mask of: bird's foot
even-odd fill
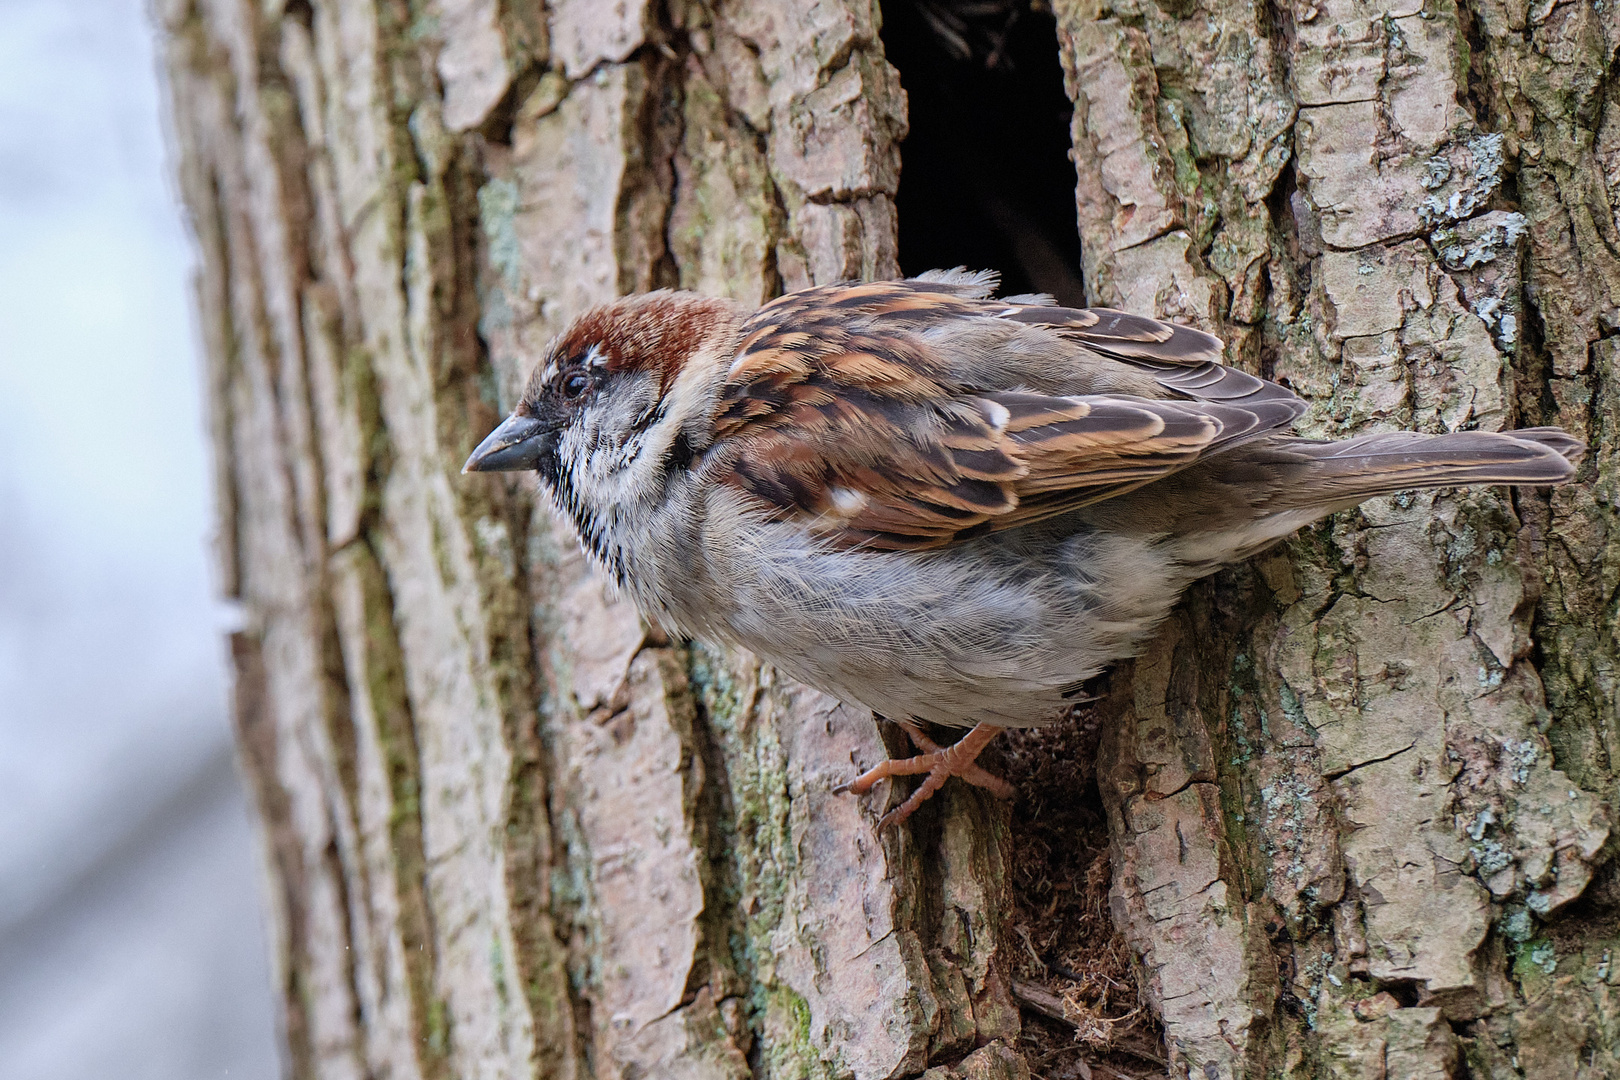
[[[886,760],[836,791],[865,795],[882,779],[905,775],[927,774],[926,780],[902,804],[889,812],[878,822],[878,831],[902,823],[952,776],[988,790],[1001,799],[1010,799],[1014,792],[1012,785],[975,764],[976,758],[1002,729],[997,726],[980,723],[954,744],[941,748],[915,725],[902,721],[895,721],[905,730],[915,747],[924,752],[911,758]]]

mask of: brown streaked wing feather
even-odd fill
[[[764,500],[781,516],[806,518],[809,527],[845,545],[864,543],[887,548],[918,548],[944,545],[961,532],[1017,507],[1011,483],[1027,471],[993,424],[996,414],[981,402],[977,409],[933,410],[921,405],[887,403],[884,409],[842,408],[846,400],[831,405],[793,410],[792,422],[741,432],[730,439],[729,471],[719,478]]]
[[[994,520],[992,529],[1019,527],[1111,498],[1185,468],[1210,454],[1278,430],[1295,419],[1292,408],[1266,401],[1257,406],[1147,399],[1101,395],[1069,398],[1041,398],[1037,395],[996,394],[991,398],[1005,405],[1016,418],[1008,424],[1009,434],[1030,471],[1012,485],[1019,506]],[[1034,402],[1044,400],[1055,406],[1044,415],[1036,411]],[[1074,416],[1076,406],[1086,409],[1084,416]]]
[[[1121,358],[1184,364],[1196,364],[1220,360],[1223,344],[1219,338],[1191,328],[1107,308],[1078,309],[1043,305],[1015,305],[999,316],[1008,320],[1047,326],[1104,353]]]
[[[1118,312],[1036,307],[1044,323],[1072,327],[1088,345],[1187,381],[1189,398],[1202,386],[1217,387],[1216,400],[1141,399],[1124,396],[1053,397],[1035,394],[982,392],[951,382],[948,365],[914,329],[921,320],[998,315],[1011,310],[931,283],[884,282],[804,290],[768,304],[745,322],[715,423],[717,478],[759,498],[781,517],[797,517],[839,545],[902,549],[938,547],[985,531],[1017,527],[1107,498],[1183,468],[1213,450],[1275,430],[1296,418],[1298,399],[1280,387],[1243,375],[1258,388],[1226,382],[1223,368],[1201,357],[1220,343],[1197,332]],[[1183,342],[1166,356],[1152,351]]]
[[[1217,337],[1191,328],[1105,308],[1080,309],[1037,305],[1011,307],[998,314],[1001,318],[1051,328],[1067,338],[1112,357],[1151,371],[1156,381],[1175,392],[1199,400],[1273,406],[1287,404],[1294,419],[1306,412],[1307,404],[1284,386],[1220,363],[1223,344]]]

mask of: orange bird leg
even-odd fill
[[[927,778],[905,802],[884,816],[878,824],[878,830],[902,823],[953,775],[971,784],[984,788],[1003,799],[1011,798],[1015,790],[1008,782],[989,773],[975,763],[977,757],[1003,728],[981,722],[953,745],[941,748],[912,723],[895,721],[905,730],[915,747],[925,752],[911,758],[886,760],[837,791],[865,795],[882,779],[905,775],[927,774]]]

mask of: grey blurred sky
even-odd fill
[[[189,281],[193,259],[176,204],[160,123],[152,31],[142,0],[0,0],[0,1075],[9,1079],[268,1077],[279,1075],[259,894],[260,856],[231,762],[221,635],[230,613],[212,599],[209,486]]]

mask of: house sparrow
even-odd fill
[[[1087,679],[1140,649],[1192,581],[1252,555],[1330,513],[1400,489],[1487,483],[1546,485],[1569,481],[1584,448],[1563,431],[1380,433],[1333,443],[1285,433],[1307,405],[1284,386],[1220,364],[1222,341],[1203,332],[1113,310],[1060,308],[1041,295],[992,299],[996,275],[952,270],[905,280],[805,288],[753,310],[735,302],[669,291],[627,297],[582,314],[546,351],[512,414],[474,450],[463,471],[535,470],[590,555],[650,618],[676,633],[747,648],[801,681],[905,724],[923,754],[882,764],[847,786],[862,794],[884,777],[927,773],[926,782],[879,826],[901,821],[953,774],[1007,796],[1010,787],[973,763],[999,729],[1053,722]],[[911,720],[973,728],[950,748],[931,744]]]

